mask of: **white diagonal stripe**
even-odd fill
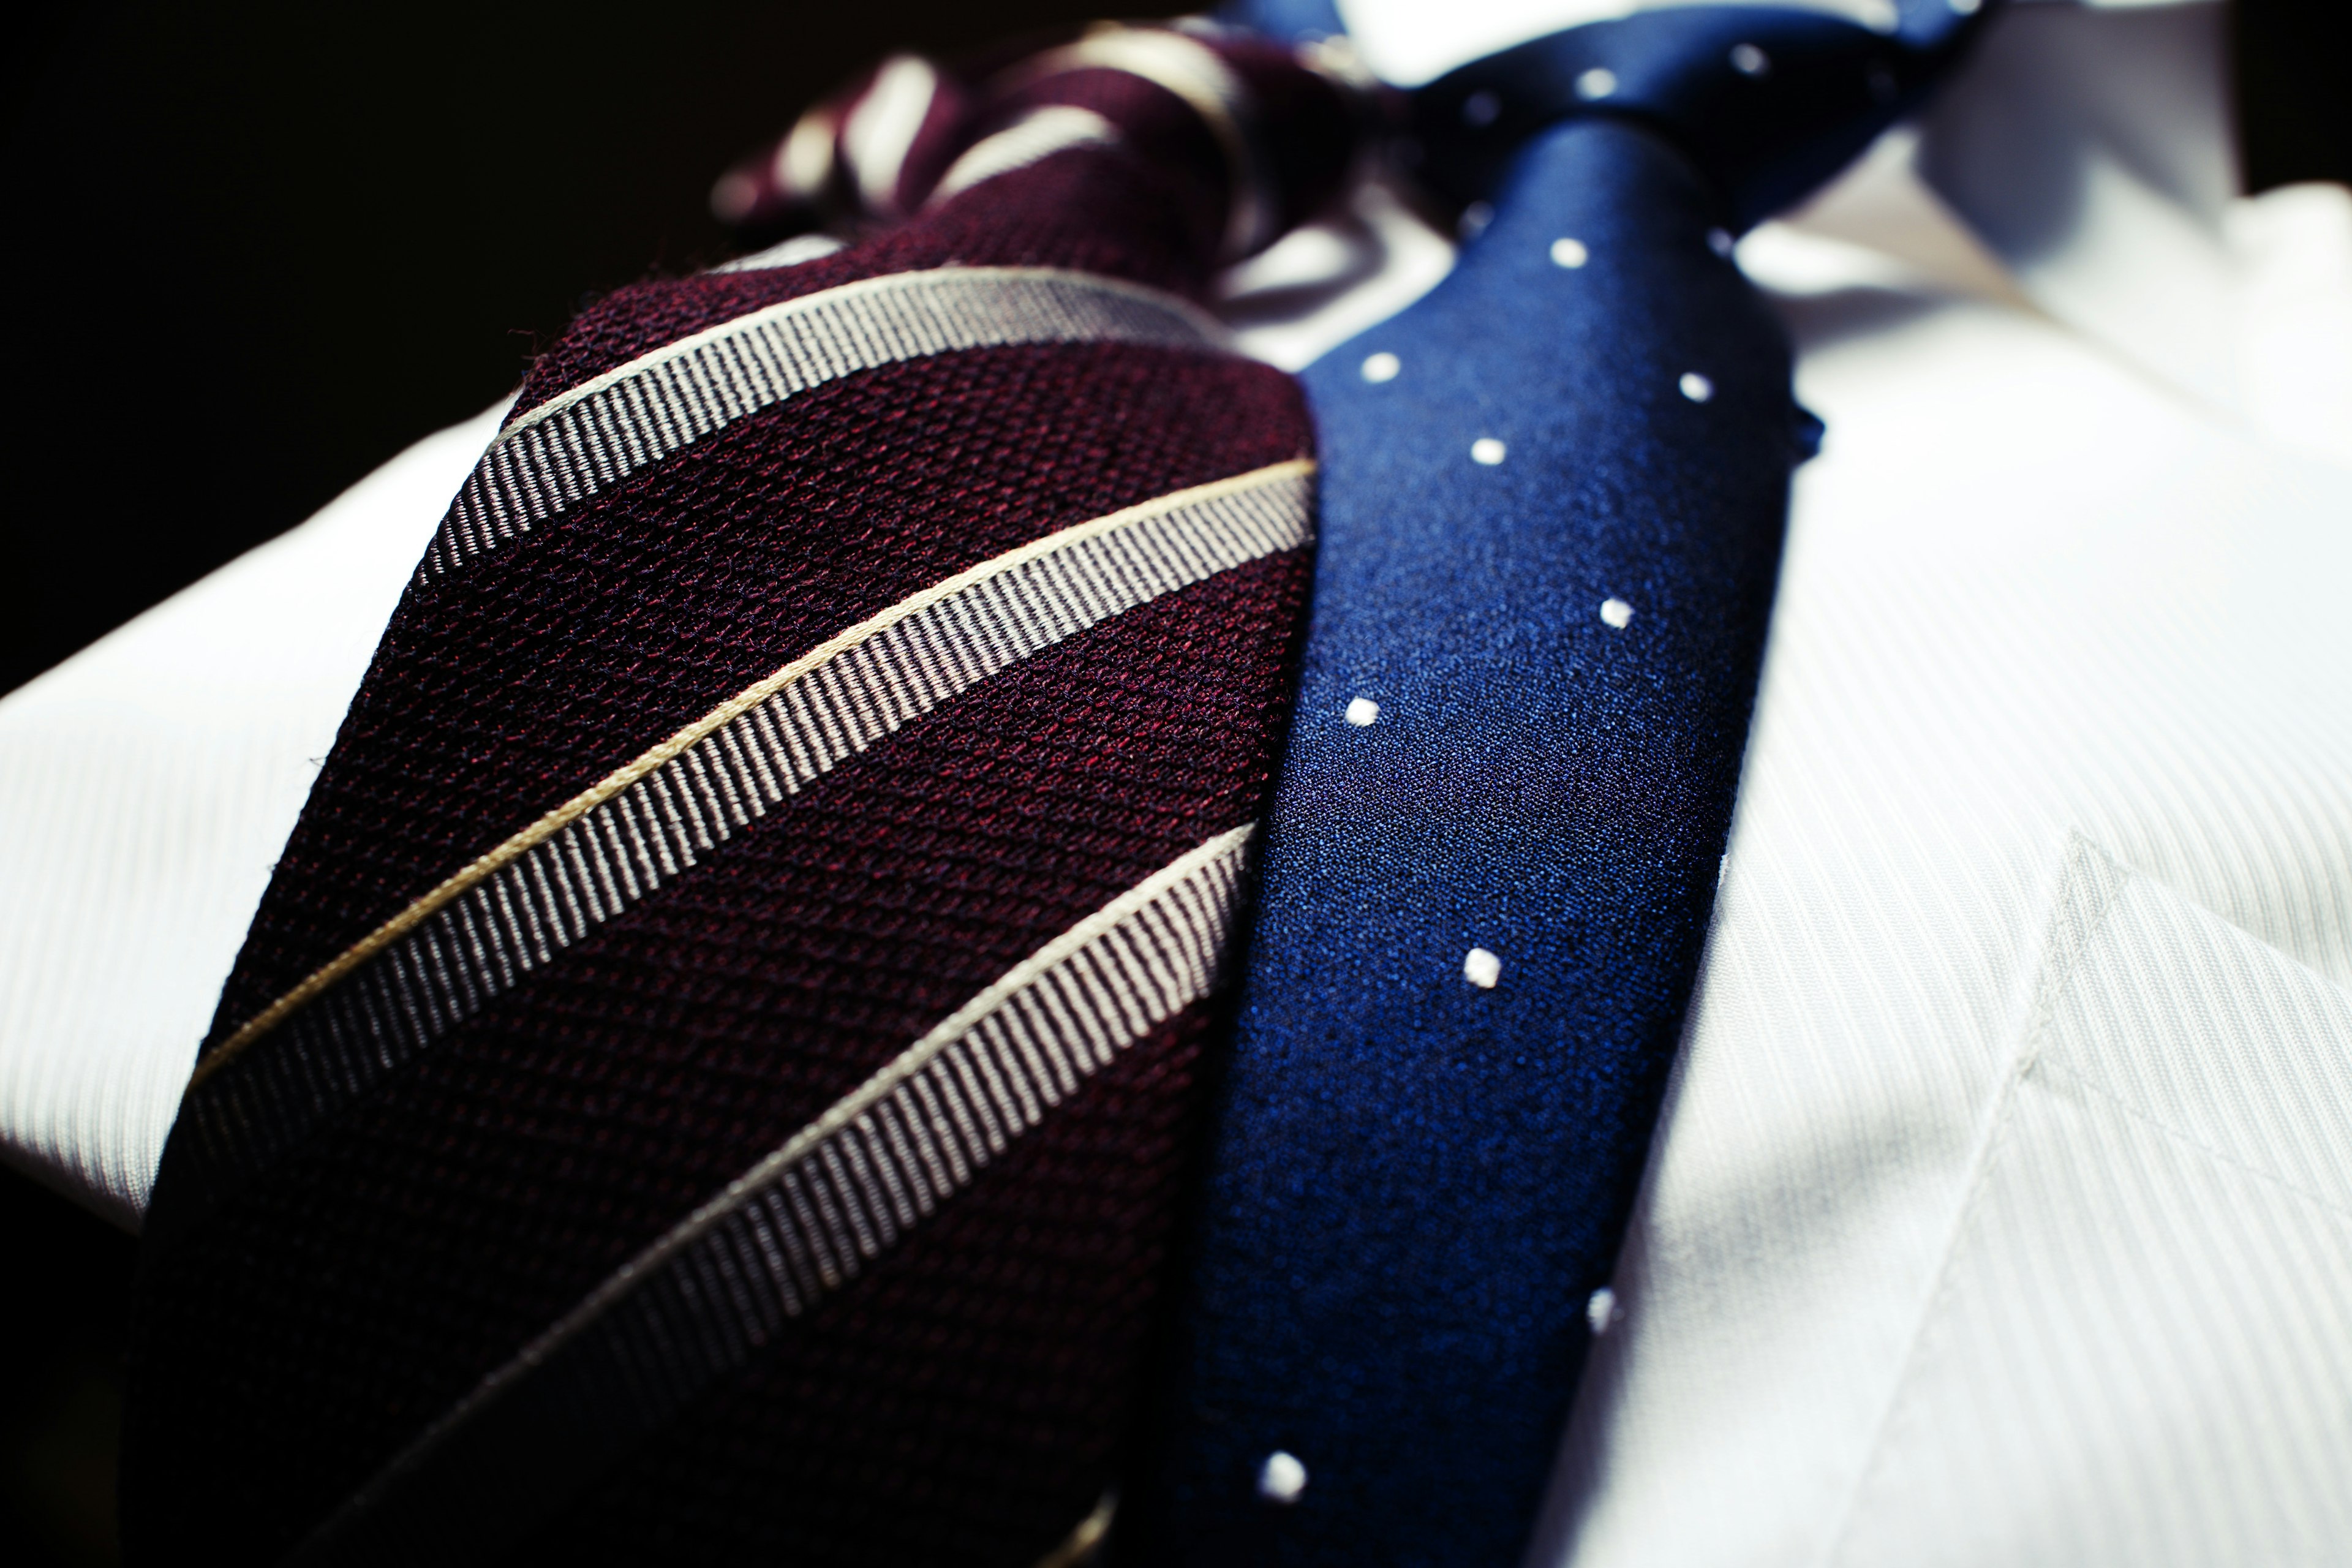
[[[572,388],[511,419],[460,490],[418,572],[421,579],[436,578],[742,417],[839,376],[941,353],[1028,342],[1119,342],[1221,349],[1224,331],[1207,313],[1174,296],[1103,277],[1053,268],[950,267],[864,279],[758,310],[663,346]]]
[[[937,205],[983,182],[1031,165],[1053,154],[1076,147],[1116,145],[1121,138],[1110,121],[1093,110],[1071,105],[1046,105],[1032,110],[1013,123],[973,144],[957,158],[929,195],[927,205]]]
[[[1024,960],[608,1279],[425,1432],[358,1494],[362,1507],[432,1462],[442,1443],[517,1384],[533,1377],[591,1376],[618,1363],[648,1408],[682,1401],[829,1293],[846,1284],[936,1205],[964,1187],[1004,1142],[972,1146],[975,1161],[891,1160],[898,1130],[940,1126],[933,1110],[940,1088],[985,1059],[984,1037],[1031,993],[1062,981],[1078,963],[1104,963],[1120,938],[1155,909],[1185,924],[1187,909],[1205,911],[1212,926],[1200,934],[1213,953],[1227,946],[1237,911],[1242,870],[1256,829],[1251,823],[1208,840],[1132,888]],[[1214,965],[1206,986],[1183,990],[1135,1019],[1115,1009],[1083,1021],[1122,1050],[1214,988]],[[1004,1131],[1007,1140],[1030,1131],[1048,1110],[1033,1103]],[[1090,1075],[1114,1058],[1073,1050],[1059,1053]],[[897,1187],[902,1172],[930,1192],[913,1203]]]

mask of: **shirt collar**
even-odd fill
[[[2231,135],[2223,5],[2194,3],[2126,7],[2040,4],[2014,7],[1916,127],[1893,132],[1849,174],[1786,221],[1764,226],[1741,243],[1740,263],[1765,288],[1797,294],[1854,287],[1922,287],[2035,312],[2146,377],[2264,441],[2352,466],[2352,191],[2314,184],[2242,197]]]

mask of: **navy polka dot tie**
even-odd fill
[[[1119,1526],[1123,1561],[1192,1564],[1511,1565],[1526,1547],[1626,1220],[1701,952],[1763,649],[1791,471],[1819,431],[1794,402],[1783,333],[1729,258],[1733,235],[1825,179],[1921,94],[1973,26],[1942,0],[1922,0],[1886,35],[1814,13],[1744,6],[1661,9],[1543,38],[1444,76],[1413,96],[1413,146],[1423,178],[1460,206],[1467,239],[1456,268],[1432,294],[1306,373],[1323,447],[1322,541],[1298,708],[1269,824],[1260,908],[1208,1177],[1202,1235],[1157,1449]]]

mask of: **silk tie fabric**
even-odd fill
[[[1272,46],[1210,32],[1111,28],[971,81],[881,71],[840,127],[859,176],[889,191],[902,219],[836,255],[814,247],[612,294],[542,356],[413,579],[274,875],[172,1133],[147,1224],[126,1427],[123,1519],[132,1561],[342,1563],[499,1560],[1030,1564],[1068,1537],[1105,1492],[1164,1264],[1208,1020],[1287,704],[1311,545],[1311,427],[1293,381],[1231,353],[1196,302],[1214,266],[1320,200],[1346,165],[1356,112],[1344,92]]]
[[[1322,542],[1297,719],[1269,823],[1264,884],[1208,1178],[1199,1255],[1153,1478],[1121,1514],[1120,1561],[1192,1564],[1512,1564],[1526,1548],[1589,1342],[1614,1310],[1606,1289],[1700,956],[1764,643],[1791,471],[1819,433],[1793,399],[1784,336],[1729,259],[1731,236],[1834,172],[1919,94],[1971,29],[1937,0],[1889,36],[1815,14],[1750,7],[1671,8],[1574,29],[1466,67],[1418,91],[1413,115],[1421,173],[1464,206],[1468,238],[1454,271],[1426,298],[1306,373],[1323,447]]]

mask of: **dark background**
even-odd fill
[[[15,687],[241,551],[293,525],[405,444],[492,403],[593,292],[728,254],[703,202],[712,177],[845,76],[892,47],[951,53],[1013,32],[1099,14],[1087,0],[861,0],[852,5],[700,0],[625,5],[602,0],[409,0],[403,4],[85,4],[17,18],[0,72],[0,263],[9,367],[0,419],[0,693]],[[0,1173],[0,1560],[18,1566],[112,1562],[112,1468],[123,1310],[135,1244],[40,1188]],[[2235,25],[2243,158],[2252,189],[2307,178],[2352,179],[2352,8],[2336,0],[2241,0]]]

